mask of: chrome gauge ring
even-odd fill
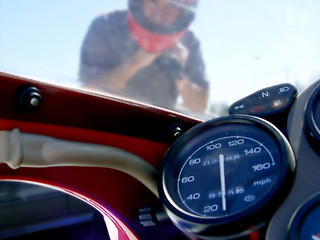
[[[313,91],[307,102],[306,108],[305,111],[305,118],[304,127],[308,138],[314,150],[320,154],[319,146],[320,140],[320,83]]]
[[[320,239],[320,223],[319,219],[320,213],[320,193],[317,193],[308,199],[299,206],[292,218],[289,224],[288,240],[300,240],[309,239],[316,240]]]

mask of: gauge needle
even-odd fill
[[[223,211],[226,211],[226,192],[225,175],[224,159],[224,155],[222,154],[220,154],[219,157],[220,174],[221,191],[222,201],[222,207]]]

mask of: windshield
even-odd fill
[[[195,1],[129,1],[130,9],[127,0],[109,1],[102,0],[92,1],[73,0],[65,1],[16,0],[12,1],[0,0],[0,71],[11,73],[53,83],[129,98],[170,109],[203,116],[213,116],[224,115],[228,106],[235,101],[262,88],[285,82],[294,84],[298,89],[319,78],[320,74],[319,35],[319,8],[320,2],[308,0],[302,1],[290,0],[280,1],[238,1],[234,0],[224,1],[207,0]],[[127,80],[121,83],[122,75],[126,75]],[[110,75],[115,77],[116,81],[112,82]],[[192,87],[198,91],[191,92]],[[164,2],[170,2],[166,7]]]

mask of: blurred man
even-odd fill
[[[188,28],[194,17],[194,13],[198,0],[128,0],[129,10],[116,10],[97,17],[92,23],[84,40],[81,52],[80,79],[84,86],[116,93],[127,97],[136,99],[159,106],[172,109],[177,108],[177,100],[180,95],[182,100],[180,107],[196,113],[202,113],[206,109],[209,85],[207,80],[199,42],[193,33]]]

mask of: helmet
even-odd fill
[[[149,21],[144,14],[142,6],[144,0],[129,0],[129,14],[128,12],[129,27],[132,35],[140,47],[147,51],[152,52],[161,52],[166,50],[173,46],[183,35],[186,31],[190,24],[194,18],[195,9],[197,5],[197,0],[167,0],[168,2],[177,6],[181,8],[179,15],[173,23],[167,25],[161,26],[155,26],[155,24]]]

